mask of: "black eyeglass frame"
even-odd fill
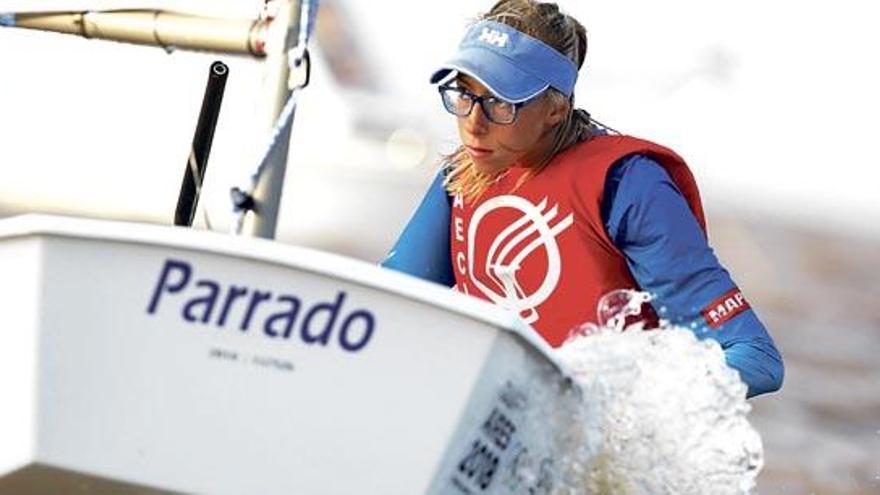
[[[538,98],[543,92],[528,100],[516,103],[511,103],[504,100],[493,95],[479,96],[461,87],[444,84],[437,87],[444,107],[449,113],[458,117],[465,117],[470,115],[475,105],[479,104],[481,110],[488,120],[493,123],[500,125],[509,125],[515,122],[520,109]],[[513,105],[513,113],[510,122],[500,122],[493,119],[486,107],[484,102],[493,100]],[[447,100],[444,94],[447,91],[453,91],[458,93],[463,96],[467,96],[470,100],[471,104],[467,112],[462,114],[457,113],[447,105]]]

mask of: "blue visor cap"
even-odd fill
[[[430,83],[435,84],[458,72],[473,77],[499,98],[512,103],[518,103],[531,99],[551,86],[570,98],[577,79],[578,68],[571,60],[550,46],[507,25],[492,21],[482,21],[471,27],[460,44],[457,54],[432,75]]]

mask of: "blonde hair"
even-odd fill
[[[569,58],[581,69],[587,53],[587,37],[585,28],[574,18],[560,11],[556,3],[545,3],[532,0],[500,0],[486,13],[479,17],[477,21],[489,20],[503,23],[545,43]],[[569,106],[569,111],[563,121],[556,128],[553,143],[546,155],[530,167],[517,184],[516,189],[524,182],[544,169],[556,155],[573,145],[589,138],[597,128],[586,111],[574,108],[574,97],[569,98],[551,87],[546,94],[554,104]],[[445,185],[448,192],[453,195],[460,194],[470,201],[479,197],[488,187],[496,177],[477,170],[470,156],[463,146],[443,158],[447,174]]]

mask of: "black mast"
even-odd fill
[[[203,181],[221,105],[228,73],[228,68],[222,61],[216,61],[211,66],[200,113],[192,144],[191,151],[188,157],[174,218],[174,225],[191,226],[193,221]]]

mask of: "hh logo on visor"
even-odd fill
[[[508,41],[509,35],[500,31],[484,27],[478,40],[497,46],[499,48],[504,48]]]

